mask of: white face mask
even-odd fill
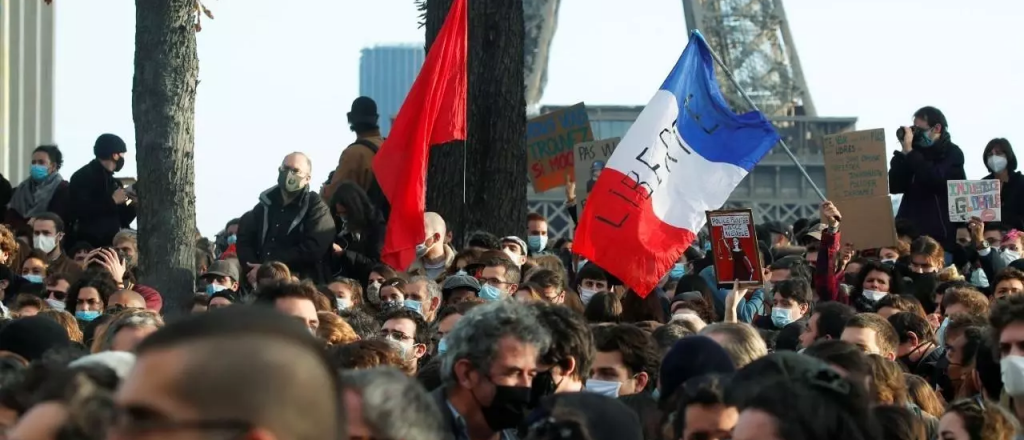
[[[1024,396],[1024,357],[1011,355],[1002,359],[1000,363],[1003,384],[1008,395],[1015,398]]]
[[[887,295],[887,293],[873,290],[869,290],[865,289],[862,293],[863,293],[864,297],[868,299],[873,302],[877,302],[878,301]]]
[[[1002,156],[996,155],[992,155],[987,159],[986,163],[990,169],[993,173],[997,173],[1001,172],[1005,170],[1008,163],[1007,158]]]
[[[1000,257],[1005,264],[1008,265],[1013,262],[1021,258],[1020,252],[1008,250],[1002,250]]]
[[[613,398],[617,398],[622,384],[621,382],[597,380],[593,379],[588,379],[585,387],[585,391]]]
[[[56,236],[48,236],[38,235],[33,237],[33,245],[35,249],[39,250],[48,254],[53,251],[56,247]]]
[[[581,299],[584,305],[588,305],[591,300],[598,292],[597,290],[588,289],[584,288],[580,288],[580,293]]]

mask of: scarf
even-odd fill
[[[16,188],[8,206],[15,211],[22,217],[26,219],[33,218],[49,210],[48,207],[53,196],[57,189],[64,180],[59,173],[53,173],[40,182],[36,182],[29,177]]]

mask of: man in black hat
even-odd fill
[[[126,144],[121,138],[113,134],[102,134],[97,139],[94,146],[95,159],[74,173],[70,180],[70,195],[73,219],[64,219],[66,224],[74,224],[74,228],[68,228],[75,232],[75,242],[85,241],[97,246],[110,246],[115,235],[123,228],[127,228],[136,219],[135,198],[134,193],[124,188],[121,182],[114,177],[114,173],[120,171],[125,164]]]
[[[369,193],[374,179],[372,168],[372,161],[383,142],[378,123],[379,117],[375,101],[368,97],[362,96],[353,101],[351,111],[346,115],[352,132],[356,133],[357,139],[342,152],[338,166],[322,195],[325,201],[329,203],[338,186],[345,181],[352,181]]]

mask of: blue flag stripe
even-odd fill
[[[732,164],[749,172],[779,140],[779,135],[763,113],[754,111],[739,115],[732,112],[722,95],[717,83],[712,53],[700,32],[693,32],[686,47],[675,66],[660,88],[675,95],[679,107],[678,132],[685,143],[708,161]]]

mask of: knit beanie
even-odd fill
[[[118,153],[127,153],[126,143],[117,135],[107,133],[99,136],[96,141],[94,147],[94,156],[101,159],[107,159]]]

